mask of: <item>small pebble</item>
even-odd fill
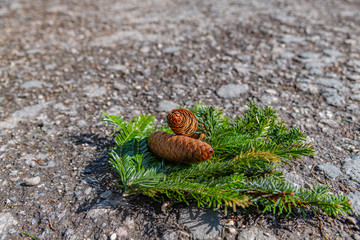
[[[109,197],[112,193],[112,191],[105,191],[107,192],[103,192],[100,196],[101,198],[105,199]]]
[[[168,54],[172,54],[180,51],[181,49],[181,47],[173,46],[169,46],[171,47],[167,47],[162,50],[163,53]]]
[[[128,234],[128,232],[126,228],[125,227],[121,227],[117,229],[116,234],[121,238],[126,238]]]
[[[35,186],[39,184],[41,179],[40,178],[39,176],[35,176],[37,177],[29,178],[24,179],[24,184],[28,186]]]
[[[356,226],[357,222],[357,220],[353,217],[349,216],[346,218],[346,222],[355,226]]]
[[[226,98],[232,98],[239,97],[243,94],[249,91],[250,89],[248,84],[228,84],[220,87],[216,92],[219,97]]]
[[[116,240],[117,236],[117,234],[116,233],[112,233],[110,237],[110,240]]]
[[[89,188],[88,188],[83,192],[87,195],[89,195],[91,193],[92,189],[90,186]]]
[[[228,230],[230,234],[235,235],[237,234],[237,232],[236,228],[232,227],[229,227]]]

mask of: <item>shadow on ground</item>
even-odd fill
[[[144,208],[145,211],[150,211],[156,214],[162,214],[161,209],[162,204],[153,200],[152,198],[141,195],[135,195],[124,197],[122,194],[122,190],[117,181],[119,177],[118,173],[113,169],[109,162],[110,158],[109,153],[110,149],[115,146],[115,142],[111,139],[99,136],[94,134],[84,133],[84,134],[72,136],[71,140],[74,144],[79,145],[87,144],[96,148],[94,156],[94,160],[87,163],[81,176],[82,180],[85,181],[96,193],[94,198],[86,200],[78,209],[76,213],[87,212],[91,209],[104,207],[105,208],[120,209],[120,208],[139,211],[139,208]],[[110,194],[107,196],[106,192]]]
[[[102,194],[112,187],[110,185],[116,178],[116,173],[112,169],[109,163],[109,155],[108,153],[112,146],[114,146],[114,141],[104,137],[100,137],[99,135],[87,133],[83,133],[83,134],[71,136],[71,141],[76,145],[81,145],[86,144],[95,148],[94,160],[87,163],[81,175],[82,180],[86,182],[96,193],[95,198],[89,199],[78,208],[77,213],[86,212],[92,208],[92,206],[101,200],[101,194]],[[115,191],[115,188],[110,190]]]

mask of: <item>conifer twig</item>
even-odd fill
[[[198,133],[206,136],[198,140],[211,145],[213,152],[211,159],[197,164],[185,165],[171,163],[163,159],[171,160],[173,154],[167,155],[157,154],[161,159],[154,154],[151,149],[157,153],[153,148],[151,139],[148,141],[150,135],[159,130],[170,133],[170,126],[155,127],[153,123],[156,118],[148,115],[141,115],[128,122],[121,116],[104,115],[104,122],[115,126],[116,130],[115,139],[116,146],[110,151],[110,163],[119,174],[122,186],[126,195],[141,193],[165,202],[169,201],[173,204],[181,202],[188,203],[193,199],[202,207],[224,207],[225,214],[229,206],[235,210],[236,206],[247,207],[251,204],[271,212],[279,214],[285,213],[289,215],[293,208],[299,208],[303,211],[310,208],[314,211],[321,210],[331,216],[337,216],[351,211],[351,204],[346,196],[332,194],[327,186],[317,185],[311,190],[296,187],[285,180],[281,172],[277,170],[278,165],[285,163],[291,164],[294,159],[314,154],[314,146],[306,140],[306,135],[298,127],[290,128],[280,121],[271,107],[261,107],[249,102],[249,109],[241,116],[231,119],[223,115],[222,111],[217,108],[196,104],[192,110],[198,121]],[[191,141],[186,141],[186,145],[182,146],[184,150],[191,149],[188,153],[199,154]],[[174,151],[169,147],[181,149],[178,145],[166,146],[162,144],[163,152]],[[313,174],[316,163],[309,172],[320,182],[324,183]],[[190,160],[194,155],[188,154]],[[192,163],[197,161],[188,161]]]

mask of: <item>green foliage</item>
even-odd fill
[[[188,165],[172,164],[156,158],[149,150],[147,144],[147,137],[153,132],[159,130],[171,132],[168,126],[156,127],[153,116],[143,115],[134,118],[129,122],[125,121],[123,117],[104,115],[104,122],[115,126],[115,139],[116,145],[110,152],[111,159],[110,163],[120,175],[120,181],[126,194],[144,194],[160,201],[169,200],[175,203],[183,202],[188,203],[193,199],[202,207],[224,207],[226,213],[228,206],[235,210],[237,206],[244,208],[251,205],[257,206],[265,211],[269,211],[280,214],[285,213],[290,214],[293,208],[305,209],[310,208],[315,211],[321,210],[332,216],[337,216],[352,211],[349,202],[346,196],[332,194],[326,186],[321,185],[315,186],[312,190],[295,187],[284,179],[281,173],[275,168],[283,162],[291,164],[292,159],[314,154],[314,148],[312,144],[307,142],[307,136],[298,128],[289,128],[279,120],[272,108],[268,107],[261,108],[254,104],[249,102],[247,111],[241,116],[231,119],[225,116],[220,109],[199,104],[190,109],[197,117],[199,121],[199,132],[206,135],[202,140],[208,143],[213,147],[214,153],[212,158],[199,164]]]

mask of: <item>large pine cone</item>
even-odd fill
[[[195,115],[190,111],[186,109],[180,109],[182,108],[178,109],[175,109],[170,112],[167,117],[167,121],[169,126],[175,134],[180,135],[182,135],[198,139],[201,135],[197,133],[195,133],[198,129],[198,121]]]
[[[157,156],[172,162],[187,164],[203,162],[211,158],[213,153],[212,147],[208,144],[200,140],[180,135],[175,135],[161,131],[158,131],[151,134],[148,139],[148,146],[151,151]]]

